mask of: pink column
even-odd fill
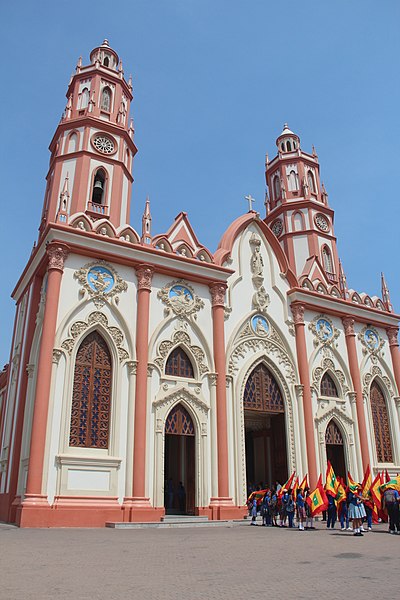
[[[146,433],[147,399],[148,343],[150,296],[153,273],[153,268],[147,265],[141,265],[136,268],[138,284],[137,315],[136,326],[136,352],[137,364],[135,394],[134,441],[133,458],[133,490],[131,499],[126,498],[124,502],[125,506],[131,506],[132,511],[129,520],[140,520],[151,506],[149,498],[145,496],[146,470]]]
[[[228,453],[226,380],[225,327],[225,314],[224,307],[225,293],[228,285],[219,282],[210,285],[211,298],[212,302],[213,334],[214,363],[217,375],[216,394],[217,449],[218,479],[218,498],[211,498],[210,506],[213,508],[213,517],[219,519],[227,515],[229,511],[229,507],[233,507],[233,502],[229,494]]]
[[[37,367],[37,378],[31,438],[29,464],[26,491],[23,506],[34,505],[47,505],[47,499],[42,490],[43,467],[46,438],[47,418],[51,383],[52,363],[52,357],[57,320],[59,297],[64,264],[68,254],[68,247],[63,243],[52,242],[47,246],[48,264],[48,272],[45,309],[43,319],[41,342]]]
[[[397,392],[400,396],[400,355],[399,348],[398,335],[399,327],[391,327],[386,330],[389,342],[390,351],[392,360],[393,368],[394,375],[397,387]]]
[[[350,372],[356,397],[356,407],[361,453],[363,468],[365,472],[370,461],[369,456],[368,442],[364,406],[364,402],[361,383],[361,379],[355,340],[354,321],[353,317],[346,317],[342,319],[344,328]]]
[[[310,382],[308,360],[305,335],[304,306],[300,304],[291,304],[291,309],[294,321],[296,336],[296,349],[300,381],[303,386],[303,402],[304,420],[306,443],[308,471],[310,487],[313,489],[317,482],[317,471],[314,432],[314,423]]]

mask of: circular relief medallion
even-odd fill
[[[106,293],[110,292],[113,287],[115,283],[114,275],[107,268],[100,266],[94,266],[88,271],[87,276],[87,280],[89,285],[95,292],[99,292]]]
[[[374,350],[379,347],[379,338],[375,331],[371,329],[367,329],[364,334],[364,340],[366,344],[369,349]]]
[[[116,150],[115,144],[113,140],[109,137],[103,134],[97,134],[92,139],[92,144],[97,151],[106,154],[113,154]]]
[[[314,219],[316,225],[320,230],[325,232],[329,231],[330,227],[329,223],[327,219],[324,215],[321,214],[317,214]]]
[[[318,320],[316,324],[316,328],[318,336],[321,340],[327,340],[333,337],[333,328],[331,324],[325,319],[322,318]]]
[[[269,330],[269,326],[267,321],[265,317],[261,315],[257,314],[257,315],[253,316],[251,320],[251,326],[254,333],[261,336],[265,336],[268,334]]]
[[[180,285],[174,285],[170,290],[168,295],[171,302],[174,306],[179,307],[186,307],[190,306],[193,302],[193,296],[189,289],[184,286]]]
[[[272,231],[277,237],[282,233],[283,229],[283,224],[282,220],[278,219],[272,224],[271,229]]]

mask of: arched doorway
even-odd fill
[[[165,489],[164,505],[167,514],[194,514],[195,508],[195,430],[192,418],[182,404],[177,404],[168,415],[165,425],[165,461],[164,465]]]
[[[326,430],[325,437],[326,451],[327,459],[331,463],[336,476],[339,476],[346,479],[346,464],[343,437],[338,426],[334,420],[332,419],[329,423]]]
[[[261,363],[254,368],[246,383],[243,402],[244,412],[245,436],[247,486],[262,484],[272,485],[277,481],[284,483],[288,477],[285,420],[285,410],[283,396],[275,379],[265,365]]]

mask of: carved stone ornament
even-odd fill
[[[315,390],[317,396],[320,396],[320,385],[323,374],[327,371],[331,371],[331,372],[339,383],[341,388],[338,392],[343,391],[341,396],[343,400],[345,394],[349,392],[349,388],[346,383],[346,379],[343,373],[340,369],[335,369],[335,365],[333,361],[329,358],[323,358],[321,364],[313,370],[313,375],[311,387]]]
[[[399,328],[397,327],[391,327],[386,330],[389,342],[389,346],[397,346],[399,345],[398,340],[398,336]]]
[[[313,333],[314,337],[314,346],[316,347],[320,345],[326,345],[330,344],[334,345],[337,339],[341,332],[334,326],[332,321],[327,316],[323,315],[317,315],[309,325],[309,330]]]
[[[358,335],[358,339],[360,340],[363,347],[363,354],[365,355],[369,353],[375,355],[379,354],[385,342],[380,338],[379,334],[376,329],[370,326],[367,326],[362,329]]]
[[[63,353],[62,350],[58,349],[54,348],[56,349],[53,349],[52,361],[53,363],[58,365],[59,363],[59,361]]]
[[[46,250],[48,257],[48,270],[58,270],[63,271],[65,261],[67,257],[69,252],[69,248],[65,244],[52,242],[47,245]]]
[[[354,326],[354,324],[355,320],[351,317],[347,317],[342,319],[343,327],[344,325],[345,335],[346,337],[349,336],[355,335]]]
[[[129,354],[122,346],[124,340],[124,336],[122,332],[119,328],[108,325],[108,318],[102,313],[97,311],[91,313],[88,317],[87,321],[75,321],[70,328],[70,337],[64,340],[61,345],[61,348],[65,350],[70,354],[71,354],[75,345],[76,341],[88,328],[97,323],[102,325],[106,329],[113,340],[117,349],[120,362],[129,359]]]
[[[196,295],[193,288],[183,280],[175,280],[168,284],[158,291],[157,297],[165,304],[164,314],[167,316],[174,313],[178,318],[197,318],[197,312],[204,307],[204,301]]]
[[[151,290],[152,280],[154,271],[153,268],[147,265],[141,265],[136,268],[136,272],[138,284],[138,289],[140,290],[142,289]]]
[[[225,300],[225,296],[227,287],[226,283],[217,282],[210,285],[209,287],[211,294],[211,301],[213,307],[218,306],[224,306]]]
[[[159,368],[162,373],[164,373],[166,360],[173,348],[180,346],[187,349],[189,353],[194,359],[197,365],[198,371],[201,376],[208,372],[209,369],[205,362],[205,354],[199,346],[193,345],[192,346],[190,337],[187,332],[178,329],[173,335],[171,340],[165,340],[161,342],[158,348],[157,356],[154,360],[154,362]]]
[[[117,301],[117,294],[127,290],[128,288],[127,283],[121,278],[113,267],[104,261],[100,260],[85,265],[74,273],[74,276],[82,286],[83,291],[88,293],[97,308],[101,308],[105,303],[113,298]]]
[[[304,305],[298,304],[291,304],[291,309],[293,316],[293,320],[295,325],[304,324],[304,315],[305,309]]]
[[[380,367],[376,365],[371,367],[370,372],[365,374],[363,378],[363,393],[364,399],[367,399],[369,396],[370,385],[373,379],[377,376],[381,380],[388,391],[390,396],[393,397],[394,393],[390,379],[385,375],[383,375]]]
[[[266,312],[267,307],[270,303],[270,298],[265,289],[264,286],[262,286],[254,293],[252,301],[253,308],[261,312]]]

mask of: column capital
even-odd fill
[[[397,346],[399,345],[398,340],[398,336],[399,328],[397,327],[390,327],[386,329],[386,331],[389,342],[389,346]]]
[[[209,288],[211,293],[211,297],[212,307],[219,306],[224,306],[225,302],[225,295],[227,287],[227,284],[223,282],[215,282],[211,284],[210,283]]]
[[[292,303],[290,306],[292,313],[295,326],[296,325],[304,325],[304,315],[305,309],[304,305],[296,303]]]
[[[392,399],[394,399],[395,404],[398,409],[400,409],[400,396],[396,396]]]
[[[356,403],[357,395],[355,391],[350,391],[347,393],[349,398],[350,404],[354,404]]]
[[[354,325],[355,321],[353,317],[348,316],[341,319],[344,327],[345,337],[351,336],[355,336]]]
[[[67,257],[69,253],[69,247],[63,243],[51,242],[46,245],[46,251],[48,258],[48,270],[58,270],[63,272],[64,264]]]
[[[140,290],[145,289],[151,291],[152,280],[154,272],[154,268],[149,265],[143,264],[142,265],[138,265],[135,269],[137,277],[138,283],[138,289]]]

